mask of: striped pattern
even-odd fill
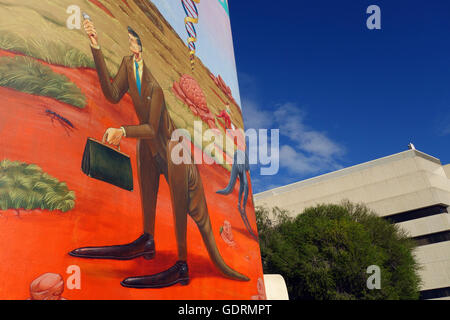
[[[190,55],[191,67],[194,71],[195,58],[196,48],[195,42],[197,41],[197,33],[195,28],[195,24],[197,24],[199,19],[199,13],[196,4],[200,3],[200,0],[181,0],[182,5],[184,10],[186,14],[185,22],[186,30],[188,34],[188,40],[187,38],[188,46],[190,50]]]

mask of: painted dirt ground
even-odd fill
[[[69,189],[76,191],[76,207],[67,213],[38,211],[0,211],[0,275],[9,275],[0,279],[0,299],[28,299],[31,280],[46,272],[60,273],[67,280],[66,268],[71,265],[80,265],[82,285],[81,290],[64,290],[63,297],[69,299],[187,299],[226,299],[237,298],[248,299],[257,294],[257,281],[262,272],[258,245],[247,232],[237,209],[237,187],[232,196],[222,197],[213,193],[227,185],[229,172],[217,165],[200,167],[216,240],[221,253],[228,265],[252,278],[249,283],[239,283],[237,292],[236,282],[222,277],[210,260],[195,224],[190,219],[188,228],[189,264],[192,281],[188,287],[176,286],[164,289],[135,290],[121,287],[120,281],[127,276],[152,274],[170,267],[176,260],[176,243],[168,187],[163,178],[160,185],[155,238],[157,253],[154,260],[148,261],[141,258],[131,261],[110,261],[84,260],[71,257],[66,253],[75,248],[88,245],[106,245],[127,243],[140,236],[142,227],[139,189],[137,185],[135,153],[135,141],[128,139],[123,140],[122,151],[131,155],[135,182],[135,191],[131,193],[89,178],[81,172],[81,159],[87,137],[101,139],[105,128],[137,123],[131,100],[128,96],[117,105],[112,105],[105,100],[99,88],[96,72],[89,69],[72,69],[56,66],[50,66],[54,71],[65,75],[79,87],[87,97],[86,109],[79,109],[49,98],[35,96],[5,88],[0,88],[0,158],[37,164],[46,172],[62,181],[67,182]],[[237,247],[231,248],[220,238],[220,228],[226,219],[231,222]],[[77,129],[68,133],[57,121],[53,122],[45,114],[46,108],[55,111],[71,121]],[[256,230],[253,206],[250,200],[247,209],[252,226]],[[4,51],[0,55],[15,55]]]

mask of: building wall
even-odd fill
[[[0,241],[0,300],[50,299],[63,298],[69,300],[240,300],[265,299],[263,270],[252,201],[244,203],[250,226],[244,229],[238,206],[239,198],[237,192],[226,196],[216,193],[229,183],[234,150],[227,150],[237,136],[237,148],[245,149],[243,110],[241,106],[228,3],[224,0],[50,0],[1,0],[0,5]],[[179,257],[186,257],[190,278],[160,290],[149,288],[142,290],[126,287],[123,279],[130,277],[159,274],[176,263]],[[166,136],[173,128],[182,129],[184,150],[195,150],[196,164],[185,177],[177,175],[176,183],[171,181],[172,171],[183,170],[187,164],[174,169],[164,155],[171,138]],[[137,242],[121,249],[127,253],[107,256],[113,260],[91,259],[74,250],[85,247],[128,244],[139,238]],[[181,202],[195,208],[198,223],[177,214],[174,220],[173,204]],[[99,143],[109,127],[123,135],[119,148]],[[139,35],[142,58],[138,73],[131,57],[137,55],[130,46],[129,35]],[[98,50],[83,28],[84,20],[90,20],[98,34]],[[210,152],[211,141],[202,133],[215,128],[214,152]],[[153,258],[149,233],[154,237],[156,254],[152,262],[140,257]],[[110,76],[116,79],[113,89],[107,91]],[[234,272],[218,262],[219,255]],[[90,257],[106,258],[96,250]],[[227,131],[233,126],[237,129],[234,136]],[[161,116],[157,115],[155,105],[161,106]],[[156,126],[154,118],[162,119]],[[155,139],[147,139],[152,132]]]
[[[446,165],[443,167],[446,174],[449,179],[450,179],[450,164],[449,164],[447,165]]]
[[[438,206],[443,208],[443,212],[435,213],[398,223],[398,225],[412,237],[428,240],[428,236],[437,235],[438,239],[447,236],[446,232],[450,231],[450,216],[444,209],[450,205],[450,165],[442,166],[439,160],[416,150],[409,150],[404,152],[307,180],[265,192],[255,195],[255,204],[270,207],[278,207],[288,210],[294,215],[301,213],[305,208],[321,204],[339,203],[345,199],[358,203],[363,202],[382,217],[394,217],[398,214],[429,207]],[[450,287],[450,241],[444,241],[421,246],[415,251],[417,259],[423,267],[420,273],[423,281],[422,290],[429,290]]]

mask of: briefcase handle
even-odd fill
[[[108,146],[117,147],[118,151],[121,151],[120,144],[116,146],[111,144],[107,144],[107,143],[103,141],[105,141],[106,133],[106,131],[102,139],[102,141],[101,139],[103,145]]]
[[[88,139],[100,144],[111,149],[115,150],[115,148],[116,146],[111,145],[95,139],[93,138],[88,138]],[[119,152],[123,155],[127,157],[128,157],[130,156],[124,153],[120,150],[120,146],[119,144],[118,152]]]

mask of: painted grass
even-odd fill
[[[96,68],[92,57],[82,52],[76,48],[70,46],[60,41],[51,41],[44,39],[30,39],[26,40],[19,36],[7,31],[0,31],[0,48],[4,50],[15,52],[39,59],[51,64],[64,66],[72,68],[79,68],[81,67]]]
[[[32,58],[19,56],[14,58],[8,57],[0,57],[0,86],[14,89],[23,92],[36,95],[50,97],[60,101],[80,108],[84,108],[86,104],[86,98],[79,88],[65,76],[53,72],[51,68],[40,63]]]
[[[66,183],[62,182],[44,172],[41,168],[36,165],[19,162],[14,162],[7,160],[0,161],[0,209],[3,210],[13,209],[18,210],[33,210],[35,209],[58,210],[66,212],[74,208],[75,204],[75,193],[67,188]]]

